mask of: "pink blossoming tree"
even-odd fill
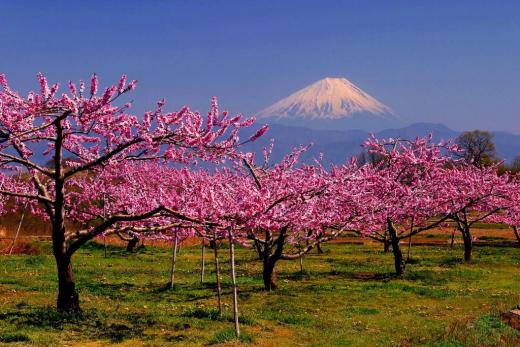
[[[218,160],[224,156],[241,157],[236,148],[239,143],[238,132],[242,128],[253,124],[253,119],[243,120],[240,115],[231,118],[225,113],[219,114],[216,99],[212,101],[211,110],[206,118],[186,107],[177,112],[164,112],[165,101],[158,102],[157,108],[138,117],[129,113],[130,104],[117,105],[116,101],[136,87],[136,81],[127,82],[126,76],[122,77],[117,85],[110,86],[100,94],[97,76],[92,76],[88,90],[84,82],[80,80],[79,85],[69,82],[67,93],[58,94],[59,84],[49,86],[45,77],[38,73],[40,90],[23,97],[9,86],[4,75],[0,75],[0,166],[3,175],[0,190],[1,196],[13,198],[23,203],[28,202],[33,213],[43,215],[52,226],[52,245],[58,273],[58,290],[57,307],[58,311],[75,312],[80,311],[79,298],[76,290],[71,258],[76,251],[89,240],[105,232],[119,223],[130,223],[168,214],[166,207],[153,199],[146,204],[135,204],[139,192],[131,191],[117,185],[117,175],[112,178],[113,186],[105,185],[106,195],[90,204],[78,203],[78,195],[97,189],[95,179],[89,186],[81,185],[84,177],[94,177],[116,166],[124,173],[128,162],[162,160],[168,162],[187,163],[197,158],[205,160]],[[102,210],[109,200],[118,205],[122,198],[131,203],[126,206]],[[67,220],[85,227],[80,230],[69,229]],[[41,155],[53,164],[49,167],[44,165],[38,159]],[[23,172],[25,179],[18,179]]]

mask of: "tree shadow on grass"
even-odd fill
[[[454,256],[449,256],[451,257],[444,257],[438,261],[440,267],[454,267],[459,265],[464,264],[464,262],[462,258],[458,256],[452,257]]]
[[[334,276],[340,276],[345,279],[364,281],[381,281],[386,282],[394,279],[401,278],[394,273],[384,272],[362,271],[364,272],[333,269],[326,274]]]
[[[194,293],[194,291],[201,290],[206,290],[206,288],[202,288],[202,289],[187,285],[183,284],[175,284],[170,289],[170,285],[171,284],[167,283],[163,285],[152,289],[146,294],[148,294],[153,297],[154,300],[167,300],[171,299],[173,295],[181,301],[185,302],[202,300],[212,298],[214,295],[206,293],[199,293],[201,294]]]
[[[155,324],[152,316],[147,319],[141,314],[137,315],[133,314],[119,314],[115,315],[102,312],[95,310],[87,310],[77,314],[61,313],[56,311],[55,307],[37,307],[30,309],[1,313],[0,320],[16,326],[21,329],[29,327],[39,329],[61,331],[75,331],[94,339],[105,339],[114,342],[120,342],[141,335],[146,327]]]
[[[181,315],[183,317],[211,320],[214,321],[221,321],[234,322],[234,319],[232,315],[228,313],[219,314],[217,308],[207,308],[197,307],[195,308],[191,308],[184,311]],[[254,325],[254,319],[248,316],[241,315],[239,317],[239,322],[246,325]]]
[[[182,301],[194,301],[206,299],[213,296],[207,293],[200,293],[200,291],[207,291],[207,288],[199,285],[175,283],[171,289],[169,283],[140,286],[126,282],[120,283],[90,283],[84,286],[84,290],[89,292],[89,294],[102,297],[106,297],[121,300],[121,298],[131,301],[134,296],[138,295],[140,299],[147,301],[148,300],[158,301],[171,299],[173,294],[178,299],[182,299]]]
[[[121,291],[134,291],[139,288],[135,284],[126,282],[116,283],[89,282],[82,285],[82,289],[87,291],[93,295],[113,298],[117,298],[121,296]]]

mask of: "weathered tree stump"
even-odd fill
[[[501,320],[515,329],[520,330],[520,308],[516,308],[512,310],[504,313],[501,313]]]

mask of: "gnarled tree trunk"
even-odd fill
[[[49,207],[47,212],[51,218],[52,222],[52,237],[53,253],[56,261],[58,276],[58,287],[57,310],[60,312],[74,313],[81,312],[79,301],[79,296],[76,290],[75,284],[75,280],[71,262],[71,258],[72,254],[68,251],[67,243],[65,239],[65,200],[64,189],[65,183],[62,171],[62,151],[63,137],[61,121],[57,120],[56,124],[57,134],[55,145],[55,184],[54,189],[55,193],[54,212]]]
[[[139,238],[138,237],[134,235],[128,242],[127,244],[126,251],[131,253],[132,252],[134,251],[139,242]]]
[[[473,242],[471,233],[469,228],[464,227],[462,231],[462,233],[464,244],[464,261],[467,262],[471,262],[472,258],[472,248]]]
[[[397,233],[393,224],[389,218],[387,221],[388,226],[388,230],[392,246],[393,254],[394,255],[395,271],[397,275],[403,275],[405,270],[405,266],[406,266],[399,243],[400,241],[398,237],[397,238]]]
[[[75,280],[71,262],[71,257],[67,252],[66,242],[64,241],[65,229],[64,222],[62,216],[58,215],[54,221],[52,239],[53,237],[53,253],[56,261],[58,276],[58,287],[57,310],[61,312],[73,313],[82,311],[79,304],[79,296],[76,290],[75,284]]]
[[[253,244],[258,256],[258,259],[261,260],[263,259],[262,251],[262,247],[261,243],[257,240],[254,240]]]
[[[275,267],[277,263],[281,258],[285,242],[286,237],[287,227],[283,227],[280,231],[278,236],[274,241],[270,232],[266,230],[266,235],[265,239],[264,248],[262,252],[263,260],[263,274],[264,289],[268,291],[274,290],[278,287],[277,282],[276,270]]]
[[[391,244],[391,242],[388,236],[388,228],[386,231],[385,229],[383,245],[384,247],[384,253],[387,253],[389,251]]]
[[[70,257],[60,255],[56,258],[58,274],[58,284],[59,288],[57,302],[57,307],[58,311],[70,313],[81,312],[81,309],[79,303],[79,296],[76,290],[75,285],[74,273],[73,272]]]
[[[464,209],[462,212],[462,217],[457,214],[452,215],[452,220],[456,221],[457,229],[461,232],[462,236],[464,245],[464,262],[471,262],[472,258],[473,239],[471,233],[471,224],[473,223],[468,222],[467,212]]]
[[[520,246],[520,236],[518,230],[518,226],[512,226],[515,236]]]
[[[277,289],[278,285],[277,284],[277,279],[275,267],[276,263],[279,259],[276,259],[271,256],[267,259],[264,259],[263,270],[263,275],[264,289],[268,291],[271,291]]]

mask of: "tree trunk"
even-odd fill
[[[222,295],[220,276],[220,268],[218,254],[218,249],[215,242],[213,247],[214,253],[215,266],[216,286],[217,295],[218,303],[218,310],[220,316],[222,313],[222,306],[221,293]]]
[[[136,247],[139,242],[139,238],[137,236],[133,236],[127,244],[126,251],[131,253],[132,251],[133,253]]]
[[[229,231],[230,251],[230,265],[232,285],[233,303],[233,309],[234,323],[235,333],[238,338],[240,335],[240,331],[238,311],[238,301],[237,288],[236,279],[235,264],[234,241],[232,237],[231,231]]]
[[[54,194],[55,194],[53,206],[46,206],[47,212],[52,222],[52,241],[53,253],[56,261],[58,276],[58,289],[57,308],[58,312],[77,313],[81,312],[79,301],[79,296],[75,287],[75,280],[71,262],[71,258],[72,254],[69,254],[65,237],[65,198],[64,189],[65,181],[63,175],[62,150],[63,146],[63,127],[59,118],[55,121],[56,133],[54,163],[55,175]]]
[[[388,238],[388,229],[386,230],[385,231],[383,245],[384,243],[384,253],[387,253],[389,251],[391,244],[390,240]]]
[[[398,242],[392,242],[392,248],[394,257],[395,269],[397,275],[403,275],[405,271],[405,264],[399,244],[399,240],[396,241]]]
[[[274,259],[272,255],[268,257],[267,261],[264,261],[263,272],[264,289],[267,291],[271,291],[277,289],[278,285],[277,284],[277,278],[275,268],[276,263],[278,259]]]
[[[321,243],[317,243],[316,245],[317,251],[319,254],[325,253],[324,252],[321,247]]]
[[[71,256],[68,252],[66,243],[64,239],[65,229],[63,214],[57,213],[54,221],[53,222],[52,241],[53,245],[53,253],[56,261],[58,276],[58,288],[57,309],[59,312],[76,313],[81,312],[79,301],[79,296],[75,287],[75,280],[71,262]]]
[[[273,240],[270,232],[266,231],[266,235],[263,253],[263,274],[264,289],[267,291],[271,291],[277,289],[277,279],[275,267],[277,262],[281,259],[282,254],[285,243],[287,227],[282,227],[280,231],[276,240]],[[276,246],[274,250],[273,252],[273,246]]]
[[[391,244],[392,243],[386,240],[384,242],[384,253],[387,253],[389,251]]]
[[[266,240],[263,251],[261,253],[263,257],[263,269],[262,273],[264,285],[264,289],[267,291],[271,291],[277,289],[277,279],[275,269],[277,259],[275,259],[272,253],[272,240],[270,232],[266,232]]]
[[[55,194],[54,213],[52,216],[52,241],[53,253],[56,261],[58,276],[58,289],[57,308],[58,312],[77,313],[81,312],[79,301],[79,296],[75,287],[75,280],[71,262],[71,256],[73,255],[68,253],[67,244],[65,240],[65,231],[64,186],[64,181],[60,178],[55,180]],[[56,155],[55,158],[61,164],[61,141],[59,146],[57,141]],[[57,162],[55,167],[56,175],[61,178],[61,167]]]
[[[299,258],[300,272],[301,273],[303,274],[303,254],[300,254]],[[300,244],[298,248],[299,248],[300,253],[302,252],[302,248]]]
[[[515,236],[520,246],[520,236],[518,231],[518,227],[516,226],[512,226]]]
[[[464,244],[464,261],[467,262],[471,262],[472,258],[472,242],[473,242],[471,233],[469,228],[465,228],[462,232]]]
[[[258,259],[261,260],[263,259],[263,254],[262,247],[260,242],[256,240],[254,240],[253,244],[258,256]]]
[[[403,275],[405,270],[405,262],[403,258],[402,252],[399,245],[399,239],[397,235],[396,231],[390,219],[388,219],[388,230],[392,245],[393,255],[394,255],[395,271],[398,276]]]
[[[56,258],[58,273],[58,283],[59,287],[57,302],[57,308],[59,312],[76,313],[81,311],[79,303],[79,296],[75,288],[75,281],[70,257],[63,255],[58,255]]]
[[[173,289],[174,285],[176,266],[177,251],[178,245],[178,240],[177,235],[175,235],[174,242],[174,244],[172,248],[172,259],[170,275],[170,282],[168,283],[168,287],[171,291]]]

